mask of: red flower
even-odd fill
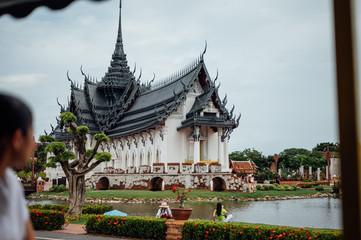
[[[173,186],[171,190],[174,194],[175,193],[177,189],[177,186]]]
[[[214,231],[217,229],[213,228],[213,232]]]
[[[180,196],[177,196],[177,200],[181,199],[180,198]]]

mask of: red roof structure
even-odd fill
[[[236,173],[240,173],[244,172],[247,174],[254,174],[255,170],[257,167],[253,161],[252,160],[244,161],[234,161],[230,160],[232,171],[232,172]]]

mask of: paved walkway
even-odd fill
[[[56,230],[52,232],[56,232],[61,233],[76,234],[80,235],[82,234],[86,234],[85,227],[85,225],[71,224],[66,225],[68,226],[64,226],[62,230]]]

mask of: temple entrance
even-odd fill
[[[99,190],[108,190],[109,188],[109,179],[106,177],[102,177],[102,179],[101,177],[96,185],[96,189]]]
[[[225,179],[223,179],[220,177],[216,177],[212,179],[213,183],[213,191],[225,191],[226,189],[226,184],[224,180]]]
[[[151,179],[149,184],[150,186],[150,191],[162,191],[162,187],[163,179],[159,177],[154,177],[156,178]]]

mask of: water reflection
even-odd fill
[[[286,226],[303,227],[328,228],[342,229],[341,214],[341,200],[333,198],[317,198],[313,199],[303,199],[291,200],[269,201],[241,202],[234,201],[224,202],[223,204],[227,211],[233,214],[233,222],[239,222],[260,223]],[[115,209],[136,216],[155,216],[160,203],[108,203],[105,205],[111,205]],[[213,212],[216,206],[216,202],[197,202],[191,203],[187,202],[185,206],[193,208],[191,218],[206,219],[212,219]],[[29,200],[28,204],[68,204],[63,201],[42,200],[44,201],[34,200]],[[178,203],[170,203],[170,207],[178,207]]]

